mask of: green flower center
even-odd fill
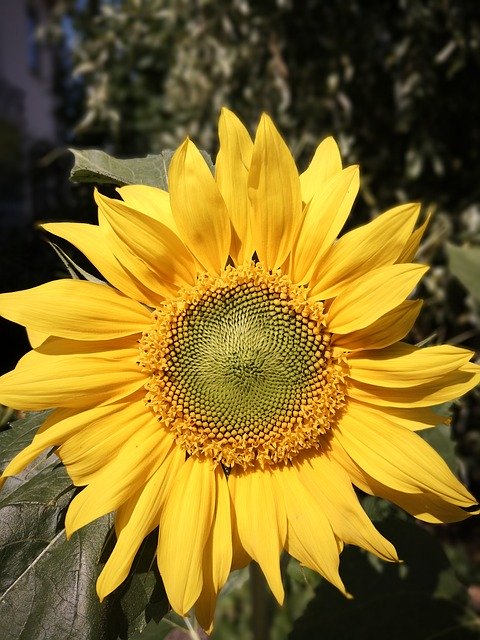
[[[301,449],[319,444],[319,435],[330,427],[332,415],[343,402],[340,368],[334,361],[329,350],[330,336],[325,329],[322,304],[308,305],[303,288],[294,286],[282,276],[265,272],[258,266],[252,265],[241,269],[229,269],[218,279],[207,277],[191,290],[184,291],[153,313],[153,329],[144,333],[141,343],[141,363],[149,377],[147,384],[147,401],[164,424],[176,434],[177,440],[190,455],[206,455],[227,466],[238,464],[246,467],[258,460],[262,465],[292,458]]]

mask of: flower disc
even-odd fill
[[[153,328],[143,334],[140,347],[140,363],[149,373],[147,400],[164,424],[175,432],[177,440],[190,455],[203,454],[228,467],[238,464],[246,468],[257,460],[262,466],[293,458],[298,451],[321,444],[321,437],[330,427],[344,399],[341,371],[329,349],[330,335],[326,330],[322,303],[307,303],[303,288],[292,285],[288,278],[253,265],[226,270],[220,278],[206,277],[196,286],[156,309],[153,315]]]

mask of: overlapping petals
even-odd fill
[[[418,227],[419,204],[400,204],[363,226],[340,235],[359,189],[359,167],[342,167],[339,149],[332,137],[322,141],[305,173],[299,174],[292,156],[268,115],[262,116],[254,140],[236,116],[224,108],[219,123],[220,146],[214,175],[196,145],[187,139],[174,154],[168,173],[169,191],[134,184],[118,189],[120,200],[96,194],[100,224],[60,223],[42,225],[44,230],[74,245],[88,257],[104,281],[60,280],[24,291],[0,295],[0,315],[26,327],[33,348],[13,370],[0,378],[0,402],[21,410],[54,409],[31,443],[4,470],[2,479],[20,472],[42,451],[53,446],[80,491],[71,503],[65,520],[68,535],[106,513],[115,512],[116,544],[98,580],[97,591],[102,600],[125,580],[144,537],[159,527],[157,561],[172,607],[183,616],[194,606],[202,627],[211,630],[216,600],[231,570],[257,560],[278,602],[284,598],[279,556],[285,550],[348,594],[339,574],[339,555],[345,543],[357,545],[387,561],[398,561],[394,547],[376,530],[359,503],[354,487],[387,499],[426,522],[456,522],[477,511],[475,499],[416,432],[449,421],[431,408],[466,393],[480,381],[480,370],[469,351],[449,346],[416,347],[403,342],[420,311],[422,301],[410,298],[428,267],[413,262],[429,218]],[[204,277],[221,277],[227,265],[241,266],[257,259],[267,271],[278,272],[302,293],[305,304],[320,304],[345,397],[321,446],[296,453],[289,463],[227,469],[200,454],[189,456],[144,399],[148,373],[138,365],[138,342],[151,325],[152,311],[180,297]]]

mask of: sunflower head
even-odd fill
[[[279,559],[283,549],[346,592],[338,572],[339,552],[345,543],[357,545],[387,560],[397,560],[394,548],[370,523],[353,488],[388,499],[426,522],[451,522],[477,512],[476,501],[417,432],[440,421],[432,406],[458,397],[479,383],[480,373],[467,350],[441,345],[419,348],[403,341],[417,317],[422,301],[410,298],[427,267],[412,262],[427,224],[418,225],[419,205],[402,203],[350,232],[341,234],[360,185],[357,166],[343,168],[338,148],[332,137],[321,142],[308,168],[300,174],[287,147],[268,116],[262,116],[254,140],[233,113],[223,109],[219,126],[220,148],[213,174],[193,142],[186,140],[173,155],[168,174],[168,191],[146,186],[123,186],[114,200],[97,193],[99,225],[68,223],[42,225],[82,251],[102,275],[104,281],[62,280],[0,297],[1,314],[26,326],[34,348],[0,382],[0,403],[22,409],[55,408],[31,444],[4,469],[3,478],[17,473],[45,448],[54,446],[74,483],[83,488],[70,504],[66,519],[67,535],[110,511],[115,513],[116,544],[97,582],[101,599],[124,581],[143,538],[158,527],[157,563],[172,607],[182,615],[194,607],[202,626],[211,628],[216,598],[231,569],[258,561],[277,600],[284,599]]]

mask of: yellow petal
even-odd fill
[[[398,258],[396,262],[411,262],[413,261],[418,250],[422,239],[425,232],[430,222],[432,216],[432,212],[428,212],[425,220],[420,227],[414,230],[407,242],[402,252]]]
[[[301,191],[303,202],[308,203],[323,187],[327,181],[342,170],[342,164],[340,151],[333,137],[326,137],[318,146],[313,157],[311,162],[306,170],[300,175]]]
[[[171,466],[167,462],[159,467],[139,492],[128,519],[118,533],[115,546],[97,580],[97,592],[101,601],[121,584],[127,577],[136,554],[145,537],[159,524],[161,511],[165,498],[165,488],[167,481],[167,474],[171,472]]]
[[[201,626],[207,631],[212,627],[216,601],[218,593],[225,583],[229,575],[232,559],[232,547],[230,501],[230,497],[226,479],[222,467],[216,467],[214,471],[216,486],[216,502],[212,528],[204,550],[203,559],[203,585],[201,594],[195,605],[195,615]]]
[[[348,395],[367,404],[390,407],[426,407],[443,403],[457,398],[474,388],[480,381],[480,366],[470,363],[457,370],[426,384],[408,388],[384,388],[352,380],[348,390]]]
[[[95,199],[113,234],[114,251],[121,263],[137,275],[143,274],[150,289],[156,287],[157,292],[168,295],[172,289],[195,284],[196,276],[196,266],[192,256],[178,236],[165,225],[137,211],[126,206],[122,201],[112,199],[102,196],[99,192],[95,192]]]
[[[450,417],[439,413],[428,407],[383,407],[379,409],[371,405],[366,404],[352,398],[349,398],[349,411],[360,411],[364,417],[371,413],[374,419],[388,421],[413,431],[418,431],[442,424],[450,424]]]
[[[348,360],[350,377],[358,381],[373,385],[397,388],[408,387],[427,383],[458,369],[467,363],[475,353],[471,351],[448,345],[438,345],[430,347],[420,348],[400,342],[381,350],[358,352],[349,356]]]
[[[194,144],[188,138],[174,154],[169,167],[169,188],[173,215],[183,241],[200,263],[213,275],[217,274],[225,267],[230,246],[230,222],[226,206],[215,181],[204,159]]]
[[[145,383],[145,377],[136,363],[138,356],[138,349],[132,348],[86,354],[62,355],[52,357],[33,351],[28,352],[19,362],[14,370],[0,377],[0,403],[10,407],[25,410],[34,410],[58,407],[83,407],[123,398],[137,390]]]
[[[231,512],[232,540],[232,562],[231,571],[243,568],[249,564],[252,560],[251,556],[246,551],[240,539],[238,531],[237,519],[234,507],[232,505]]]
[[[373,478],[356,464],[335,439],[332,439],[330,454],[346,471],[354,484],[367,494],[374,495],[389,500],[420,520],[431,523],[445,523],[461,521],[479,512],[471,510],[467,511],[443,498],[428,491],[422,491],[414,493],[406,493],[393,489]]]
[[[293,467],[283,466],[276,469],[272,475],[285,502],[288,525],[287,539],[286,543],[288,552],[306,566],[318,572],[343,592],[347,593],[338,572],[339,566],[339,554],[335,537],[330,523],[322,508],[307,489],[300,482],[298,470]]]
[[[44,230],[66,240],[81,251],[100,273],[104,276],[107,281],[127,296],[148,305],[154,306],[164,298],[157,293],[149,291],[135,276],[119,263],[112,250],[105,231],[96,225],[77,223],[47,223],[39,226]]]
[[[145,406],[143,389],[124,401],[117,402],[107,407],[111,410],[99,415],[97,419],[92,418],[91,422],[84,425],[82,429],[72,433],[62,439],[58,444],[57,454],[61,459],[74,483],[78,486],[82,486],[94,481],[105,465],[115,458],[123,446],[128,446],[129,439],[138,431],[153,428],[152,423],[158,428],[157,416]]]
[[[214,471],[211,464],[191,456],[186,460],[168,497],[161,517],[157,557],[159,568],[168,598],[173,609],[180,615],[186,615],[200,595],[203,583],[202,568],[202,556],[211,530],[214,512],[216,492]]]
[[[399,305],[379,318],[367,327],[345,334],[334,334],[332,344],[338,347],[342,347],[350,351],[354,351],[368,349],[382,349],[404,338],[409,332],[413,326],[423,303],[423,300],[406,300]]]
[[[280,554],[284,547],[287,533],[287,523],[285,509],[282,496],[275,485],[270,471],[265,470],[238,474],[233,470],[228,481],[235,511],[239,537],[242,545],[249,555],[258,562],[277,601],[282,604],[284,596],[280,570]]]
[[[95,425],[110,421],[122,407],[129,407],[132,403],[141,401],[144,395],[143,390],[140,394],[134,394],[123,401],[112,405],[95,406],[84,411],[80,411],[76,408],[72,409],[57,409],[48,416],[35,435],[31,443],[16,455],[5,469],[2,475],[7,476],[16,475],[35,459],[39,454],[47,448],[59,445],[78,432],[91,427],[95,430]]]
[[[173,444],[170,434],[166,434],[154,421],[150,421],[127,441],[113,460],[107,463],[103,467],[96,475],[95,480],[77,494],[70,504],[66,515],[65,526],[67,537],[71,536],[74,532],[98,518],[117,509],[133,494],[146,484],[165,459]]]
[[[200,595],[195,605],[195,618],[209,637],[213,629],[213,623],[217,598],[218,594],[213,589],[211,585],[206,585],[204,584]]]
[[[227,207],[231,223],[231,243],[229,253],[236,265],[252,258],[253,248],[250,225],[250,202],[248,198],[247,183],[253,148],[253,143],[245,127],[235,115],[227,109],[223,107],[219,121],[219,129],[220,149],[216,159],[215,174],[217,184],[224,201]]]
[[[109,286],[74,279],[53,281],[31,289],[0,295],[0,315],[8,319],[43,333],[77,340],[106,340],[142,332],[151,320],[151,315],[147,309],[139,303],[121,294]]]
[[[127,206],[141,212],[166,226],[174,233],[178,236],[178,230],[172,212],[170,204],[170,196],[168,192],[158,188],[147,185],[127,185],[116,189]]]
[[[320,263],[312,279],[310,296],[317,298],[327,299],[337,295],[350,283],[354,283],[365,274],[380,267],[394,263],[403,249],[411,233],[419,214],[420,206],[412,203],[398,206],[379,216],[371,222],[349,232],[342,237]]]
[[[461,507],[470,507],[476,503],[473,497],[463,485],[457,480],[441,457],[419,436],[411,431],[399,426],[366,418],[362,420],[348,412],[342,417],[339,425],[335,428],[334,437],[356,464],[373,478],[397,491],[408,493],[428,492]]]
[[[294,282],[308,282],[315,270],[322,262],[325,253],[331,246],[344,224],[348,216],[359,189],[359,172],[357,166],[352,166],[334,175],[324,184],[320,184],[306,208],[305,214],[296,240],[292,249],[290,265],[290,276]]]
[[[322,507],[336,535],[348,544],[354,544],[370,552],[387,561],[398,561],[398,557],[392,544],[381,535],[374,526],[362,508],[356,495],[349,477],[344,468],[323,452],[319,455],[306,457],[299,465],[298,470],[301,481],[309,490]]]
[[[345,334],[365,328],[396,307],[407,297],[427,270],[429,268],[422,265],[406,264],[400,264],[381,267],[360,277],[352,284],[346,287],[334,300],[328,312],[328,330],[333,333]]]
[[[261,119],[257,130],[248,180],[248,192],[252,207],[252,230],[254,246],[260,261],[269,269],[274,269],[282,265],[290,251],[293,243],[293,235],[301,221],[302,207],[299,176],[291,153],[268,116],[264,114]]]
[[[49,336],[49,334],[37,331],[30,328],[26,327],[27,336],[31,347],[34,349],[41,346]]]

